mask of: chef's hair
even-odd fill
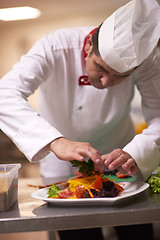
[[[96,30],[94,34],[92,36],[92,41],[93,47],[91,52],[90,55],[93,53],[95,53],[96,56],[99,56],[100,54],[98,47],[98,41],[99,31],[102,24],[96,29]]]

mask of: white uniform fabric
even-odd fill
[[[85,37],[94,27],[81,27],[83,28],[60,29],[50,34],[39,40],[27,54],[21,58],[20,62],[16,64],[10,72],[0,80],[0,124],[1,130],[7,134],[30,161],[35,162],[40,160],[41,168],[41,172],[44,177],[61,177],[66,176],[72,172],[71,164],[57,159],[53,153],[49,154],[45,147],[51,141],[61,136],[64,136],[72,140],[81,141],[88,141],[102,154],[107,153],[116,148],[123,148],[132,155],[135,159],[145,179],[149,176],[159,163],[160,159],[160,68],[154,51],[150,57],[132,73],[132,75],[121,83],[115,86],[102,90],[97,89],[90,85],[78,86],[79,77],[86,74],[84,55],[82,50]],[[129,115],[130,111],[130,104],[134,94],[134,85],[137,85],[142,97],[143,112],[149,128],[139,135],[134,138],[134,132],[132,123]],[[40,85],[40,100],[39,113],[32,110],[27,102],[27,97],[31,95]]]

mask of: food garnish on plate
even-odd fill
[[[75,160],[70,163],[75,167],[79,167],[79,171],[81,174],[81,176],[76,176],[68,180],[64,190],[62,190],[57,186],[54,184],[50,187],[47,193],[48,197],[48,198],[69,199],[90,198],[98,198],[111,197],[115,197],[119,196],[124,189],[120,184],[116,183],[112,180],[109,180],[110,175],[108,178],[104,177],[104,174],[100,173],[94,171],[94,164],[90,159],[87,161],[80,162]]]

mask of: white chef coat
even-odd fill
[[[70,162],[58,160],[53,153],[49,153],[45,146],[58,137],[63,136],[72,140],[89,142],[102,154],[107,153],[116,148],[124,148],[136,161],[145,179],[149,176],[159,163],[160,157],[160,66],[156,58],[155,50],[147,60],[146,60],[126,79],[120,84],[101,90],[97,89],[90,85],[79,86],[78,81],[80,76],[86,75],[85,62],[83,50],[84,40],[93,27],[83,27],[79,28],[60,29],[45,36],[37,42],[27,54],[21,58],[20,62],[16,64],[10,72],[1,79],[0,84],[0,128],[7,134],[30,161],[35,162],[40,161],[41,173],[44,177],[61,177],[69,175],[72,171]],[[145,119],[149,127],[140,134],[134,137],[134,129],[130,117],[130,104],[134,95],[134,85],[136,84],[142,96],[142,106]],[[34,112],[28,104],[27,99],[39,86],[39,112]]]

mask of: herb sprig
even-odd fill
[[[151,176],[148,180],[148,182],[150,186],[150,187],[154,193],[160,193],[160,172],[159,172],[156,174],[151,175]]]
[[[57,186],[54,184],[52,184],[52,185],[49,189],[47,193],[48,194],[48,198],[53,198],[57,196],[61,191],[58,186]]]
[[[94,170],[94,164],[92,160],[90,159],[87,161],[82,161],[82,162],[75,160],[70,161],[70,163],[71,163],[73,167],[79,167],[79,172],[81,173],[89,176],[92,175],[92,174]]]

